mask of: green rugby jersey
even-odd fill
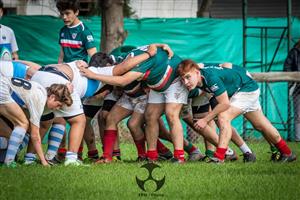
[[[203,86],[200,88],[207,92],[213,93],[215,97],[220,95],[226,91],[229,97],[233,96],[237,92],[251,92],[257,90],[258,86],[255,80],[253,80],[249,72],[243,68],[236,65],[233,65],[231,69],[227,68],[220,67],[219,64],[213,63],[204,63],[204,68],[200,69],[203,80]]]
[[[170,59],[168,57],[167,52],[160,48],[157,49],[157,54],[154,56],[141,63],[131,70],[132,71],[140,72],[144,74],[142,79],[147,85],[147,86],[156,91],[165,91],[172,83],[178,76],[177,69],[179,64],[182,60],[179,56],[175,55]],[[129,53],[135,56],[143,53],[145,49],[136,49]]]
[[[88,60],[88,56],[87,49],[89,49],[95,47],[94,37],[93,36],[91,32],[84,23],[80,22],[79,24],[72,27],[69,27],[65,26],[60,30],[59,37],[59,43],[61,46],[63,50],[64,54],[64,62],[71,62],[77,60],[83,60],[87,62]]]

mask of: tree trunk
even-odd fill
[[[27,1],[28,0],[18,0],[17,9],[17,14],[20,15],[26,15]]]
[[[100,3],[102,11],[102,24],[101,39],[101,43],[100,48],[102,52],[108,53],[115,48],[121,46],[127,36],[127,32],[124,30],[123,13],[123,9],[124,1],[122,0],[101,0]]]
[[[202,0],[200,4],[200,0],[198,0],[198,6],[197,17],[204,17],[209,18],[210,16],[210,9],[213,2],[213,0]]]

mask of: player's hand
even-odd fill
[[[87,68],[82,67],[78,67],[80,71],[81,75],[82,75],[88,78],[93,79],[95,77],[95,73],[94,73],[90,70]]]
[[[72,83],[67,83],[66,85],[70,93],[72,94],[74,90],[74,87]]]
[[[169,59],[173,57],[174,53],[170,47],[168,46],[170,45],[164,44],[163,45],[162,49],[166,51],[167,51]]]
[[[76,66],[79,67],[89,68],[88,67],[88,65],[85,61],[81,60],[77,60],[76,62]]]
[[[45,167],[50,167],[49,163],[45,160],[40,162],[42,163],[41,164]]]
[[[147,51],[151,56],[152,58],[155,54],[156,56],[157,50],[157,46],[155,44],[151,44],[151,46],[150,44]]]
[[[195,128],[198,129],[204,129],[207,125],[208,123],[206,119],[204,118],[197,120],[196,123],[194,123]]]

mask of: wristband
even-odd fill
[[[144,52],[149,55],[149,59],[150,58],[152,57],[150,53],[147,51]]]

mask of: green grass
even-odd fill
[[[282,164],[269,162],[270,157],[268,145],[264,142],[252,142],[251,146],[257,155],[257,162],[252,164],[244,164],[241,159],[233,163],[227,163],[223,165],[210,164],[201,162],[191,163],[187,163],[183,165],[179,165],[167,163],[158,163],[162,168],[153,170],[153,176],[157,179],[161,179],[164,175],[166,179],[164,186],[158,192],[143,192],[136,184],[135,177],[137,176],[141,179],[146,179],[148,173],[146,169],[140,167],[142,164],[131,162],[135,157],[135,151],[133,145],[129,144],[124,144],[121,146],[124,162],[118,163],[85,167],[69,167],[59,166],[48,168],[44,168],[40,166],[26,166],[20,165],[14,169],[0,168],[0,199],[92,199],[96,200],[105,199],[148,199],[150,198],[159,199],[238,199],[242,200],[247,199],[300,199],[300,162]],[[294,143],[290,143],[291,148],[295,151],[297,155],[300,155],[300,149],[299,144]],[[146,186],[149,190],[153,189],[154,182],[148,181]]]

